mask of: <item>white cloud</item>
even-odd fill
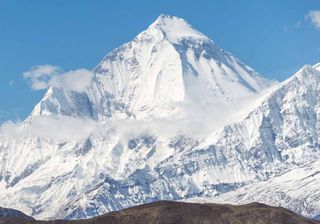
[[[54,87],[63,88],[70,90],[77,91],[81,92],[82,91],[91,84],[94,74],[90,71],[86,69],[79,69],[67,72],[63,72],[62,69],[56,66],[48,65],[39,65],[33,67],[28,71],[23,73],[23,76],[31,86],[31,88],[37,90],[46,89],[50,87]]]
[[[23,73],[23,77],[28,81],[32,88],[36,90],[47,89],[50,85],[54,77],[62,73],[61,69],[59,67],[48,65],[40,65],[32,67],[29,71]]]
[[[320,29],[320,10],[314,10],[312,11],[311,11],[307,14],[307,18],[311,20],[311,21],[315,27]]]
[[[30,137],[35,138],[41,138],[54,141],[58,143],[74,141],[81,141],[91,136],[102,138],[108,138],[111,136],[118,136],[121,141],[125,142],[138,136],[147,134],[169,138],[178,135],[183,129],[183,133],[200,139],[207,136],[222,125],[222,118],[214,123],[212,117],[216,118],[222,114],[221,111],[209,110],[205,113],[200,110],[195,109],[194,111],[185,111],[181,118],[166,118],[139,120],[111,120],[102,122],[98,122],[87,118],[63,116],[64,115],[40,116],[35,116],[24,121],[16,122],[8,121],[0,125],[0,139],[4,138],[8,140],[23,140]],[[225,107],[223,115],[224,120],[228,113]]]

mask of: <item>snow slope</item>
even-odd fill
[[[270,88],[272,82],[266,80],[236,58],[218,47],[214,42],[193,28],[182,19],[175,17],[162,15],[132,41],[109,53],[94,70],[95,76],[92,85],[82,92],[71,91],[61,88],[51,88],[23,124],[7,124],[1,128],[0,141],[0,206],[14,207],[39,219],[62,218],[70,219],[88,217],[138,204],[164,199],[171,200],[186,200],[192,198],[230,197],[228,193],[244,186],[251,186],[280,177],[291,170],[298,169],[319,160],[320,106],[320,76],[317,66],[305,66],[292,77],[284,82]],[[305,202],[303,209],[297,211],[310,216],[320,212],[317,202]],[[292,208],[292,202],[289,198],[283,205]]]

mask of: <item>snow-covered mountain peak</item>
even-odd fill
[[[229,53],[223,50],[207,37],[193,28],[184,20],[175,16],[161,15],[154,23],[130,42],[126,43],[107,54],[94,70],[96,75],[90,87],[84,92],[80,93],[63,89],[50,90],[33,111],[32,115],[46,115],[57,114],[89,117],[97,120],[109,118],[132,118],[163,117],[180,112],[182,107],[192,104],[197,108],[209,105],[217,105],[234,103],[241,99],[254,97],[272,84],[263,78],[251,68]]]
[[[188,39],[204,41],[204,40],[208,41],[209,39],[204,35],[195,29],[183,19],[173,16],[162,14],[155,21],[155,22],[150,25],[147,31],[154,30],[152,29],[157,29],[161,31],[164,36],[172,43],[179,43],[181,40]]]

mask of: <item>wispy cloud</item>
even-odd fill
[[[38,137],[58,141],[56,142],[73,141],[77,141],[82,140],[89,136],[97,124],[93,121],[88,119],[77,118],[62,116],[54,116],[50,117],[33,117],[32,121],[20,122],[16,122],[8,121],[0,125],[0,138],[5,138],[15,140],[19,140],[30,137]]]
[[[81,92],[82,91],[91,84],[94,74],[90,71],[86,69],[79,69],[67,72],[65,72],[60,68],[56,66],[48,65],[39,65],[33,67],[28,71],[23,73],[23,76],[27,81],[30,84],[31,88],[37,90],[46,89],[52,86],[53,87],[63,88],[67,89]]]
[[[320,10],[313,10],[309,12],[306,16],[306,18],[310,20],[316,28],[320,29]]]

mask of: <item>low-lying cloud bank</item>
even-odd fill
[[[185,134],[193,132],[197,132],[198,136],[200,137],[204,131],[203,126],[201,131],[195,127],[193,131],[191,125],[196,125],[186,120],[157,119],[149,120],[113,120],[100,122],[85,118],[63,116],[59,115],[57,116],[45,116],[33,117],[32,120],[18,123],[10,121],[6,122],[0,126],[0,139],[13,140],[19,141],[28,138],[37,138],[56,141],[54,142],[59,143],[76,141],[82,141],[91,136],[102,138],[107,137],[114,134],[118,136],[120,140],[124,142],[141,135],[152,135],[166,137],[171,137],[177,134],[181,131]]]
[[[93,131],[97,125],[95,121],[87,119],[77,118],[62,116],[44,116],[42,117],[33,117],[31,121],[18,122],[14,122],[10,121],[6,122],[0,126],[0,137],[8,139],[17,140],[23,139],[31,137],[42,138],[59,142],[70,141],[76,141],[84,139],[88,137]]]
[[[10,121],[3,123],[0,127],[0,139],[13,140],[22,140],[28,138],[38,138],[50,140],[60,143],[74,141],[81,141],[91,136],[102,138],[112,135],[117,135],[122,142],[143,135],[152,135],[167,138],[182,134],[191,136],[199,140],[206,137],[227,124],[236,120],[232,117],[235,106],[229,108],[225,106],[204,109],[191,107],[182,109],[178,116],[162,118],[153,118],[140,120],[128,119],[117,120],[113,119],[102,121],[97,121],[87,118],[58,115],[42,116],[33,116],[21,122],[14,122]]]

